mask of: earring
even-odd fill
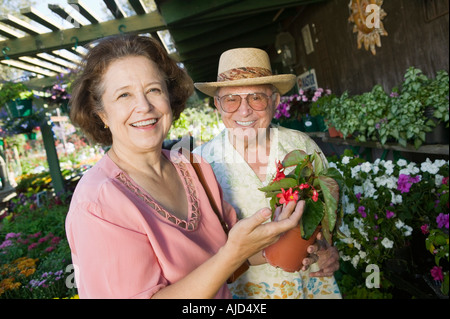
[[[104,124],[104,128],[107,129],[109,128],[107,124]]]

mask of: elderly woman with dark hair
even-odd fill
[[[82,177],[74,193],[66,221],[66,231],[71,250],[79,296],[86,298],[227,298],[231,296],[226,283],[231,274],[245,262],[260,259],[261,250],[276,241],[282,233],[296,226],[303,212],[304,202],[287,205],[282,211],[280,221],[266,223],[272,212],[267,208],[261,209],[251,217],[238,222],[234,209],[222,199],[222,193],[210,165],[198,158],[199,164],[215,202],[219,204],[219,215],[231,229],[227,237],[218,218],[213,211],[206,193],[190,161],[181,154],[173,156],[161,147],[172,123],[180,114],[188,97],[193,93],[193,83],[186,73],[168,55],[157,41],[145,36],[122,35],[100,40],[88,53],[77,80],[73,84],[70,118],[94,141],[111,147],[106,155]]]

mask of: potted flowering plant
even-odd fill
[[[45,92],[50,95],[46,98],[46,99],[50,105],[53,105],[61,107],[64,112],[68,114],[68,110],[67,107],[71,96],[64,86],[65,85],[59,84],[54,84],[51,89],[49,89]]]
[[[259,189],[266,193],[266,197],[270,198],[271,207],[273,212],[272,220],[277,220],[276,208],[290,201],[305,200],[304,212],[298,227],[284,234],[278,242],[265,249],[265,255],[270,264],[277,266],[287,271],[298,271],[302,265],[302,261],[307,255],[306,248],[314,241],[319,229],[330,244],[332,243],[332,236],[340,217],[338,213],[339,195],[343,181],[340,173],[334,168],[327,168],[319,152],[308,154],[301,150],[296,150],[287,154],[283,160],[278,162],[276,176],[270,184]],[[288,169],[293,170],[286,175]]]
[[[315,90],[311,89],[305,90],[300,89],[299,94],[295,94],[290,96],[285,96],[281,97],[280,103],[277,107],[274,117],[275,120],[280,122],[281,125],[307,132],[322,131],[326,130],[326,127],[323,121],[321,114],[317,114],[317,116],[313,116],[311,113],[313,106],[320,98],[331,95],[331,90],[319,88]]]

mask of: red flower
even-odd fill
[[[278,161],[277,165],[277,172],[275,178],[274,177],[273,182],[281,180],[285,178],[284,169],[286,169],[282,166],[281,161]]]
[[[317,191],[313,188],[313,193],[312,200],[315,202],[319,201],[318,200],[319,195]]]
[[[286,191],[282,188],[281,187],[282,193],[276,195],[279,199],[279,203],[282,204],[287,203],[291,201],[298,201],[299,196],[298,195],[298,191],[294,191],[293,193],[292,187],[291,189],[290,187],[288,191]]]
[[[306,183],[304,184],[300,184],[299,188],[300,190],[307,189],[311,186],[310,185]]]

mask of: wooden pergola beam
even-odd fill
[[[134,10],[138,15],[145,14],[148,12],[144,5],[143,4],[141,0],[130,0],[128,1]]]
[[[103,0],[105,4],[115,18],[116,19],[121,19],[127,16],[126,15],[124,12],[116,2],[115,0]]]
[[[103,21],[92,12],[90,10],[81,0],[68,0],[67,3],[77,9],[80,14],[93,24],[97,24]]]
[[[76,28],[84,25],[83,23],[79,21],[74,17],[68,13],[65,9],[58,5],[48,4],[48,8],[63,19],[69,22],[75,26]]]
[[[45,15],[36,9],[32,7],[28,7],[20,10],[20,13],[25,16],[26,16],[32,20],[50,29],[53,31],[58,31],[64,28],[63,27],[63,26],[51,18]]]
[[[43,33],[44,33],[34,26],[26,22],[19,19],[12,15],[8,14],[8,15],[0,17],[0,22],[9,25],[26,33],[32,35],[37,35]]]
[[[21,34],[10,28],[4,25],[1,25],[0,23],[0,35],[1,35],[5,37],[10,39],[14,39],[22,37],[22,34]]]
[[[102,37],[118,34],[123,30],[129,33],[140,33],[153,32],[166,29],[167,27],[161,15],[157,12],[151,12],[144,15],[136,15],[121,19],[116,19],[97,24],[88,25],[78,28],[74,28],[63,30],[57,30],[60,32],[52,32],[36,35],[30,35],[15,39],[8,39],[0,42],[0,47],[4,48],[8,47],[8,56],[12,59],[16,59],[22,56],[30,55],[32,56],[38,53],[45,52],[49,53],[55,50],[71,48],[76,44],[80,46],[86,44]]]
[[[8,66],[23,70],[46,76],[56,76],[57,74],[58,73],[52,71],[35,66],[29,64],[21,61],[11,60],[13,59],[10,59],[6,60],[1,60],[0,63],[1,63]]]

